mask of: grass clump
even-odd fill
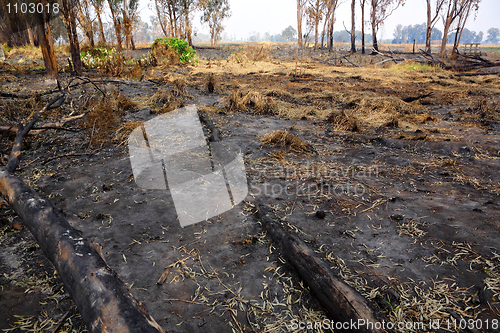
[[[260,142],[264,144],[270,145],[276,147],[285,148],[291,151],[302,153],[309,153],[315,151],[311,144],[307,143],[297,136],[284,129],[274,130],[266,133],[260,137]]]
[[[158,114],[162,114],[174,110],[183,106],[182,101],[176,96],[169,91],[163,90],[157,92],[149,99],[149,103],[152,108],[152,113]]]
[[[245,93],[241,90],[237,90],[232,92],[229,96],[225,97],[223,101],[223,108],[228,111],[232,111],[253,110],[257,114],[273,114],[277,107],[276,103],[271,97],[263,96],[260,92],[256,91],[249,91]]]
[[[141,121],[127,121],[118,127],[114,134],[113,141],[117,142],[119,146],[120,145],[127,143],[128,139],[128,137],[132,131],[136,128],[140,126],[145,122]]]
[[[131,101],[125,96],[116,91],[114,91],[101,100],[95,102],[95,106],[88,106],[93,108],[92,109],[84,120],[84,126],[91,131],[91,142],[101,144],[105,143],[112,138],[112,134],[117,130],[124,114],[124,112],[136,107],[135,103]]]
[[[171,63],[175,58],[182,63],[188,63],[195,64],[199,61],[196,58],[196,52],[193,48],[189,46],[187,41],[174,37],[170,37],[168,38],[157,38],[151,47],[152,49],[152,53],[158,60],[158,57],[167,56],[169,62]]]
[[[355,132],[360,130],[358,119],[354,116],[349,116],[344,110],[335,110],[330,114],[326,120],[326,122],[331,124],[334,126],[335,130]]]

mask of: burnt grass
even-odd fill
[[[285,228],[298,234],[345,281],[361,293],[388,322],[413,322],[477,320],[484,324],[500,319],[500,105],[499,74],[465,76],[456,71],[433,68],[425,70],[385,64],[381,67],[370,65],[385,59],[378,55],[355,56],[350,58],[364,67],[354,68],[345,61],[336,65],[327,52],[312,53],[296,64],[292,47],[286,46],[227,46],[215,49],[197,48],[200,59],[198,66],[170,65],[130,69],[118,79],[91,68],[84,73],[91,80],[112,79],[116,82],[98,83],[99,91],[90,83],[73,88],[67,104],[45,116],[39,125],[88,111],[86,117],[64,124],[65,130],[51,130],[27,137],[17,175],[44,197],[49,199],[86,238],[101,244],[106,261],[131,289],[138,300],[167,332],[285,332],[291,330],[292,320],[321,321],[326,316],[316,300],[253,215],[256,199],[271,207]],[[170,194],[165,191],[140,189],[134,182],[126,141],[132,129],[162,113],[193,103],[207,114],[220,131],[224,142],[240,147],[244,157],[250,193],[242,203],[214,218],[181,229]],[[60,279],[16,214],[3,202],[0,207],[0,328],[18,331],[39,325],[41,331],[60,326],[58,332],[85,331],[82,321]],[[0,70],[0,90],[18,94],[32,94],[56,88],[38,71],[4,65]],[[10,126],[26,120],[32,112],[44,106],[50,96],[36,99],[1,98],[0,126]],[[305,144],[293,145],[263,135],[279,129]],[[14,136],[4,135],[0,142],[2,161],[6,161]],[[432,95],[407,103],[403,99],[428,94]],[[70,81],[70,73],[61,73],[62,83]],[[161,285],[156,282],[165,271],[167,280]],[[208,80],[216,87],[212,94],[207,91]],[[161,101],[152,103],[151,95],[162,96]],[[485,326],[477,331],[499,331]],[[399,330],[416,333],[423,329]]]

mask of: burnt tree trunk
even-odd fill
[[[47,75],[53,78],[58,78],[58,72],[56,59],[54,54],[54,50],[53,41],[49,24],[48,18],[45,13],[42,13],[40,18],[41,22],[39,29],[39,39],[45,66],[46,67]]]
[[[0,169],[0,193],[19,216],[35,238],[41,249],[57,270],[66,289],[72,297],[80,312],[89,332],[128,332],[153,333],[164,332],[160,326],[147,313],[135,299],[130,290],[110,267],[106,263],[102,255],[100,246],[83,238],[81,231],[72,227],[59,211],[54,208],[49,201],[40,198],[35,191],[28,186],[20,179],[12,174],[16,169],[19,163],[22,143],[25,137],[37,121],[46,111],[60,107],[64,102],[68,86],[61,95],[50,101],[42,110],[38,111],[27,125],[20,124],[14,143],[7,167]]]
[[[351,53],[356,53],[355,38],[356,40],[355,27],[355,0],[352,0],[351,5]]]
[[[82,75],[82,65],[80,55],[80,50],[78,38],[77,34],[76,17],[75,19],[74,4],[69,0],[62,0],[63,12],[66,23],[67,29],[70,45],[70,53],[72,62],[76,75]]]
[[[100,246],[83,238],[81,232],[73,228],[61,214],[46,200],[40,198],[37,193],[17,177],[5,171],[0,171],[0,192],[7,200],[9,204],[17,213],[34,236],[44,253],[56,268],[65,286],[78,308],[89,332],[164,332],[155,321],[138,303],[129,289],[106,263],[101,254]]]
[[[365,0],[360,0],[361,8],[361,31],[362,49],[362,54],[365,54],[365,35],[364,28],[365,24],[364,19],[364,10]]]
[[[108,0],[108,5],[109,5],[113,21],[116,33],[117,45],[117,56],[118,58],[116,71],[115,75],[117,75],[121,74],[122,64],[122,49],[121,28],[121,24],[119,20],[115,15],[115,11],[112,0]]]
[[[257,211],[256,215],[272,239],[281,247],[283,256],[292,264],[302,279],[311,290],[315,296],[326,310],[330,319],[341,323],[354,322],[359,323],[360,321],[366,323],[370,322],[373,329],[366,328],[368,325],[356,327],[356,332],[383,332],[375,327],[382,327],[380,322],[375,316],[367,301],[357,292],[333,274],[327,264],[318,257],[310,247],[295,234],[287,231],[280,225],[272,219],[270,211],[265,207],[257,203]]]

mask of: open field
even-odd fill
[[[376,312],[395,325],[406,323],[398,332],[437,332],[428,322],[440,322],[441,332],[460,332],[460,322],[474,323],[472,332],[498,332],[500,316],[500,84],[499,65],[465,72],[463,64],[445,62],[448,67],[420,63],[418,55],[397,53],[405,61],[388,61],[386,56],[307,50],[297,59],[294,44],[259,44],[199,48],[197,65],[172,64],[167,61],[140,66],[131,62],[119,79],[97,68],[87,69],[84,75],[97,84],[78,85],[71,90],[72,101],[44,116],[44,124],[86,112],[86,116],[62,125],[66,130],[51,129],[28,137],[24,144],[20,169],[15,173],[45,198],[49,199],[85,237],[100,244],[106,261],[120,276],[151,315],[168,332],[292,332],[292,321],[322,321],[327,317],[321,306],[253,214],[257,201],[269,206],[285,229],[298,235],[347,283],[368,300]],[[192,103],[205,112],[220,131],[224,142],[241,148],[250,192],[244,202],[210,220],[181,228],[169,192],[140,189],[134,181],[126,139],[133,129],[160,115]],[[58,276],[20,220],[5,203],[0,203],[0,328],[9,331],[48,330],[61,320],[58,332],[84,332],[79,315]],[[11,63],[0,66],[0,90],[30,98],[0,97],[0,126],[8,128],[28,119],[51,98],[35,95],[56,88],[55,82],[45,80],[36,51],[6,56]],[[4,162],[13,144],[13,135],[0,135],[0,155]],[[137,59],[146,55],[148,48],[129,54]],[[499,50],[486,46],[489,59]],[[69,82],[71,74],[62,72],[61,82]],[[387,45],[382,50],[402,51]],[[156,284],[165,272],[165,283]],[[61,69],[68,62],[61,56]],[[327,328],[310,331],[331,332]]]

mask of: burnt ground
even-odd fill
[[[119,83],[99,84],[107,98],[89,84],[73,90],[74,102],[44,119],[47,123],[73,112],[89,111],[88,116],[65,125],[76,131],[49,131],[27,138],[18,176],[65,213],[69,222],[91,240],[102,245],[105,258],[150,313],[167,332],[276,332],[292,330],[292,320],[321,321],[326,317],[315,299],[252,214],[256,198],[271,206],[284,226],[304,239],[341,277],[363,295],[393,324],[441,320],[442,331],[474,331],[454,328],[462,320],[473,320],[478,331],[499,331],[490,325],[500,319],[500,256],[498,247],[500,236],[500,135],[499,78],[497,74],[468,76],[438,68],[415,68],[414,64],[357,67],[335,66],[327,52],[295,63],[292,49],[230,46],[217,50],[201,50],[198,66],[165,65],[142,68],[143,81],[132,81],[133,71]],[[134,181],[125,138],[132,128],[161,114],[186,104],[196,104],[208,114],[222,133],[223,141],[240,147],[243,153],[250,192],[245,201],[217,217],[181,229],[169,192],[140,189]],[[84,331],[78,312],[53,269],[17,216],[3,203],[1,213],[0,256],[0,328],[14,331],[50,329],[61,319],[59,331]],[[41,73],[2,68],[1,90],[16,93],[51,90]],[[27,101],[23,111],[13,112],[16,100],[2,100],[4,126],[26,118],[44,101]],[[288,143],[272,135],[280,129],[304,144]],[[367,65],[385,60],[382,56],[359,56],[358,63]],[[3,155],[8,154],[13,139],[7,135],[0,143]],[[107,75],[90,69],[85,74],[94,81]],[[431,92],[431,96],[407,103],[401,100]],[[113,102],[122,96],[135,103],[131,106]],[[205,91],[208,79],[215,83],[215,93]],[[162,286],[156,282],[164,272],[169,272]],[[424,331],[417,327],[400,331]],[[68,82],[69,74],[62,74],[62,80]],[[270,141],[261,139],[269,131]]]

